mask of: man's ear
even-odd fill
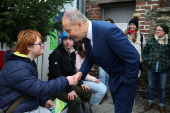
[[[82,29],[82,22],[81,21],[77,21],[77,25],[80,30]]]

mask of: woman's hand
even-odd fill
[[[45,108],[51,108],[49,107],[54,106],[53,101],[52,100],[48,100],[46,103]]]
[[[82,89],[85,89],[86,92],[88,88],[89,91],[90,89],[90,88],[84,84],[81,85]]]

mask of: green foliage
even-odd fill
[[[64,4],[69,3],[71,4],[73,0],[0,0],[0,42],[5,42],[10,45],[13,44],[13,41],[16,41],[18,33],[22,30],[32,29],[36,30],[44,37],[51,34],[49,33],[55,29],[60,30],[61,30],[61,22],[57,22],[53,23],[51,20],[56,14],[60,12],[61,9],[64,9]]]

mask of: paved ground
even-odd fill
[[[155,107],[153,109],[149,110],[144,110],[144,107],[147,103],[147,99],[143,99],[138,95],[140,94],[136,94],[135,101],[135,103],[133,107],[132,113],[159,113],[159,109],[158,100],[155,100]],[[115,113],[114,110],[114,104],[113,104],[110,92],[108,92],[108,99],[106,100],[100,105],[92,107],[92,109],[93,113]],[[167,113],[170,113],[170,104],[168,103],[166,103],[166,109],[168,109],[169,111]]]
[[[149,110],[148,111],[144,110],[144,106],[146,105],[147,101],[147,99],[143,99],[138,95],[140,94],[136,94],[135,101],[135,103],[133,107],[132,113],[159,113],[158,104],[158,100],[155,100],[155,107],[153,109]],[[108,99],[104,101],[101,105],[95,106],[92,108],[93,113],[115,113],[114,110],[114,104],[113,104],[110,92],[108,92]],[[170,111],[170,104],[168,103],[166,103],[166,108]],[[0,112],[1,113],[2,113],[1,109]],[[166,113],[170,113],[170,112],[168,112]]]

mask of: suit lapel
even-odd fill
[[[89,57],[92,62],[95,63],[95,59],[94,58],[91,44],[89,39],[88,38],[84,38],[83,40],[84,42],[86,54],[87,56],[85,57]]]
[[[100,48],[101,50],[100,45],[100,39],[99,34],[97,28],[97,24],[96,26],[97,22],[98,21],[93,21],[92,19],[91,23],[92,21],[92,31],[93,35],[92,33],[93,37],[93,53],[96,63],[99,64],[99,60],[100,54],[99,55],[100,52]]]

